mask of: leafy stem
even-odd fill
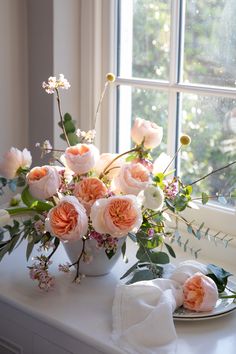
[[[55,87],[57,101],[59,113],[61,125],[66,141],[68,146],[70,146],[70,144],[66,131],[64,124],[63,119],[61,108],[59,93],[58,89],[56,88]]]

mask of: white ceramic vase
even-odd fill
[[[125,241],[126,237],[122,237],[124,238],[118,240],[117,250],[113,257],[109,259],[106,254],[104,248],[100,249],[96,247],[97,243],[94,239],[86,240],[86,244],[85,248],[92,256],[92,261],[88,264],[81,259],[80,264],[80,273],[89,276],[99,276],[104,275],[110,272],[121,256],[122,251],[121,250],[122,245]],[[72,265],[75,261],[76,262],[82,250],[83,243],[81,239],[73,242],[64,242],[63,245],[69,259]]]

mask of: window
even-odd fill
[[[162,145],[156,154],[164,151],[173,156],[177,148],[181,132],[189,134],[192,139],[191,145],[180,153],[176,164],[176,168],[186,184],[236,159],[236,24],[234,17],[236,4],[234,0],[118,0],[118,28],[117,32],[118,42],[117,88],[118,122],[118,150],[130,149],[131,144],[128,126],[132,126],[132,120],[137,116],[153,121],[164,127],[164,136]],[[196,192],[204,191],[213,197],[218,193],[226,198],[220,198],[221,204],[213,199],[211,204],[200,213],[211,227],[234,234],[236,225],[234,192],[236,188],[236,165],[222,171],[196,184]]]

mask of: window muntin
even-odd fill
[[[182,153],[182,158],[177,165],[181,169],[177,172],[183,175],[190,181],[214,168],[218,168],[235,158],[235,148],[236,114],[234,96],[236,92],[233,84],[232,77],[236,77],[234,74],[229,78],[226,65],[221,64],[221,74],[215,69],[220,66],[216,56],[209,75],[207,67],[196,65],[196,49],[194,45],[189,45],[189,40],[186,32],[192,30],[191,39],[195,35],[197,42],[209,41],[209,27],[214,28],[222,12],[222,6],[229,6],[230,0],[187,1],[177,0],[171,2],[171,16],[166,15],[167,24],[170,24],[170,43],[167,39],[166,49],[171,44],[167,52],[170,58],[165,60],[166,65],[163,76],[154,75],[154,65],[146,66],[144,62],[137,66],[138,58],[137,49],[134,45],[135,40],[142,47],[141,35],[135,32],[136,27],[140,30],[139,26],[135,24],[134,9],[137,4],[143,8],[142,17],[145,18],[145,10],[155,5],[155,11],[162,7],[163,1],[139,0],[119,0],[120,7],[129,19],[130,27],[128,31],[130,40],[122,34],[122,17],[120,22],[119,69],[118,84],[124,84],[127,95],[125,101],[128,108],[125,117],[120,113],[124,111],[122,85],[119,91],[120,102],[119,109],[120,132],[119,137],[123,136],[123,127],[131,126],[132,119],[137,115],[147,119],[155,120],[158,124],[164,126],[165,133],[162,146],[167,147],[167,153],[172,155],[178,143],[179,134],[184,131],[194,138],[191,147]],[[222,192],[228,194],[235,189],[235,178],[228,178],[235,170],[235,166],[231,169],[220,173],[213,180],[209,179],[204,186],[205,192],[214,193],[217,187]],[[197,23],[190,29],[190,19],[186,17],[195,6],[197,12],[201,8],[209,15],[213,2],[218,10],[216,19],[209,18],[209,22],[201,21],[201,33],[197,33]],[[153,115],[152,109],[155,105],[164,109],[161,115],[159,108]],[[129,52],[129,62],[122,59],[125,52]],[[205,45],[205,56],[211,49],[211,44]],[[119,142],[120,149],[123,150],[122,140],[120,137]],[[158,98],[155,98],[155,89],[160,102],[156,104]],[[231,198],[228,205],[232,208],[233,202]],[[125,12],[125,7],[129,2],[129,9]],[[126,133],[126,147],[129,137]],[[149,23],[152,23],[149,12]],[[208,29],[204,33],[204,25]],[[142,108],[141,102],[146,102]],[[212,185],[217,179],[217,185]],[[126,19],[126,32],[128,27]],[[205,134],[200,134],[202,129]],[[221,154],[216,152],[221,149]],[[161,32],[157,36],[162,37]],[[234,47],[236,48],[236,38]],[[219,46],[215,49],[219,51]],[[148,53],[144,53],[147,58]],[[166,116],[163,121],[162,116]]]

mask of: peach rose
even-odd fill
[[[114,237],[122,237],[128,234],[128,232],[137,232],[140,227],[142,223],[142,214],[140,206],[138,205],[136,197],[131,195],[127,195],[125,196],[114,196],[107,199],[100,199],[95,202],[92,207],[90,217],[92,221],[92,224],[95,230],[96,231],[102,234],[108,234]]]
[[[5,153],[0,163],[0,175],[8,179],[12,179],[16,177],[17,175],[17,171],[21,168],[28,168],[30,167],[32,163],[32,159],[31,154],[26,148],[22,151],[21,151],[16,148],[12,147],[9,151]]]
[[[93,168],[94,168],[95,164],[99,157],[99,152],[97,148],[93,145],[91,144],[76,144],[78,145],[72,146],[67,148],[65,152],[61,157],[62,162],[70,169],[75,173],[78,174],[82,174],[86,173]]]
[[[78,183],[76,183],[73,193],[77,198],[83,205],[89,214],[90,212],[91,207],[97,199],[104,198],[107,192],[107,189],[105,185],[102,181],[97,178],[93,177],[89,177],[84,179]]]
[[[73,196],[67,196],[63,197],[57,205],[49,211],[48,216],[45,223],[46,230],[53,234],[55,236],[63,240],[71,241],[79,239],[86,234],[88,227],[88,218],[86,214],[86,211],[80,202]]]
[[[118,154],[104,153],[102,154],[101,154],[94,168],[98,176],[103,172],[106,167],[112,160],[118,156]],[[107,176],[109,180],[110,179],[114,178],[119,172],[120,168],[124,162],[124,160],[122,157],[118,159],[113,163],[107,168],[112,170],[105,176]]]
[[[218,292],[217,287],[215,283],[212,279],[205,275],[197,271],[194,275],[187,279],[183,286],[184,301],[183,306],[188,309],[197,312],[212,311],[215,306],[218,299]]]
[[[159,126],[153,122],[139,118],[136,118],[133,126],[131,130],[131,134],[132,140],[137,144],[141,144],[144,140],[144,147],[148,149],[152,149],[160,145],[163,135],[163,128]]]
[[[122,166],[118,175],[114,180],[113,183],[112,188],[116,192],[120,192],[126,194],[131,194],[138,195],[141,190],[143,190],[148,187],[148,186],[150,182],[150,174],[147,168],[142,165],[143,164],[137,163],[127,163],[123,165]]]
[[[41,167],[35,167],[32,169],[30,171],[26,176],[27,182],[29,186],[29,190],[32,196],[37,199],[46,199],[51,197],[55,194],[56,194],[59,188],[61,183],[61,179],[56,167],[52,166],[43,166]]]

